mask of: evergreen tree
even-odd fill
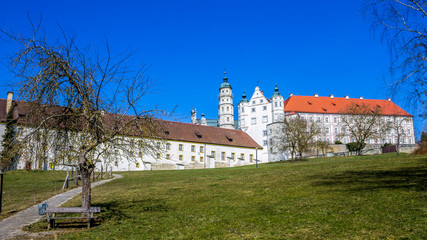
[[[15,135],[14,126],[16,122],[16,121],[13,116],[14,107],[13,103],[7,115],[6,120],[6,127],[2,140],[2,150],[0,156],[0,170],[4,171],[5,170],[11,165],[14,159],[16,151],[15,146]]]

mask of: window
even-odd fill
[[[407,134],[411,134],[411,130],[409,128],[407,132],[409,133]]]
[[[183,159],[183,155],[179,155],[179,160],[182,161]]]
[[[255,104],[257,102],[253,101],[252,100],[252,104]]]
[[[263,99],[262,100],[261,98],[260,103],[263,103]]]
[[[251,123],[252,125],[256,124],[256,118],[251,118]]]
[[[336,134],[338,133],[338,129],[336,128],[334,128],[335,135]]]
[[[242,113],[244,113],[244,107],[242,107],[241,110]]]
[[[325,133],[328,134],[329,134],[329,128],[327,126],[325,129]]]
[[[231,121],[230,120],[229,116],[228,118],[227,116],[227,122]]]
[[[262,119],[263,124],[264,123],[268,122],[268,116],[263,116]]]
[[[234,162],[235,160],[235,153],[231,153],[231,158]]]
[[[267,110],[267,106],[263,106],[263,111],[266,111]]]
[[[170,145],[170,143],[166,143],[166,149],[169,150],[170,150],[171,143]]]
[[[337,119],[338,118],[334,117],[334,123],[337,123]]]
[[[202,156],[200,156],[200,162],[204,162],[204,157]]]
[[[254,107],[253,109],[252,107],[251,112],[255,112],[256,111]]]
[[[275,107],[278,107],[278,105],[276,101],[275,103]]]
[[[309,117],[309,121],[312,122],[313,121],[313,117]]]
[[[138,156],[141,158],[143,157],[143,153],[141,152],[140,151]]]
[[[263,140],[263,146],[267,146],[268,143],[267,140]]]
[[[263,130],[263,136],[267,136],[267,130]]]
[[[204,152],[204,146],[200,146],[199,152],[202,153]]]
[[[133,149],[134,145],[134,140],[130,140],[130,147],[132,147]]]
[[[227,111],[229,111],[229,107],[227,105]]]
[[[133,157],[134,156],[134,152],[132,151],[130,151],[129,154],[130,157]]]
[[[412,144],[412,140],[413,139],[409,138],[409,144]]]
[[[118,166],[118,161],[116,160],[114,164],[117,168]]]
[[[179,144],[179,151],[183,151],[183,144]]]
[[[329,118],[327,116],[325,119],[326,124],[327,123],[329,122]]]
[[[166,159],[170,159],[170,154],[166,154]]]
[[[249,156],[249,160],[252,164],[253,160],[253,154],[250,154]]]
[[[214,158],[212,159],[216,159],[216,152],[215,151],[211,151],[211,156]]]
[[[160,159],[161,155],[160,153],[157,153],[156,156],[157,159]]]
[[[319,118],[318,116],[316,122],[320,122],[321,118],[320,120],[320,116]]]
[[[158,149],[159,148],[161,147],[161,143],[159,142],[158,141],[156,145]]]
[[[195,145],[191,145],[191,152],[195,152]]]
[[[221,160],[224,161],[225,161],[226,157],[225,152],[221,152]]]
[[[245,159],[245,154],[243,153],[240,154],[240,159],[243,160]]]
[[[139,168],[140,166],[139,162],[134,163],[136,164],[136,168]]]
[[[120,153],[118,152],[120,151],[116,150],[114,151],[115,155],[118,155]]]
[[[195,161],[195,156],[191,156],[191,161]]]

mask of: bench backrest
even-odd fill
[[[97,213],[101,212],[101,208],[99,207],[91,207],[87,208],[77,207],[49,207],[46,209],[46,213]]]

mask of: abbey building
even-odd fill
[[[285,160],[289,157],[287,153],[279,153],[275,150],[274,143],[276,139],[273,131],[283,124],[284,119],[297,116],[320,125],[321,132],[314,140],[321,140],[332,144],[336,142],[349,143],[356,140],[344,134],[347,130],[343,125],[343,118],[349,115],[348,110],[350,106],[367,106],[373,109],[379,109],[380,120],[389,124],[389,129],[378,137],[367,139],[366,144],[374,145],[378,148],[385,143],[395,144],[397,143],[411,145],[415,144],[413,116],[408,113],[391,101],[391,99],[383,100],[364,99],[363,97],[356,98],[344,97],[335,97],[331,95],[327,97],[322,97],[317,94],[313,96],[295,96],[291,94],[285,100],[276,85],[271,97],[266,97],[260,87],[256,86],[252,95],[248,100],[245,91],[238,103],[237,116],[234,116],[234,108],[232,88],[226,74],[219,88],[218,119],[206,119],[203,114],[201,119],[197,121],[195,109],[192,113],[192,123],[230,129],[239,129],[246,133],[263,148],[258,155],[258,161],[263,162]]]

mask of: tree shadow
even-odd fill
[[[409,189],[417,191],[427,191],[427,167],[408,167],[406,168],[401,168],[394,170],[377,170],[347,171],[340,174],[332,175],[317,175],[310,177],[315,180],[313,184],[316,186],[338,186],[345,187],[347,191],[363,191],[379,189]]]

